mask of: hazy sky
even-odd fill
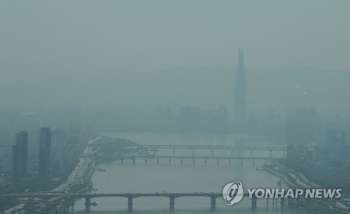
[[[209,1],[200,0],[166,1],[127,0],[123,1],[79,1],[4,1],[0,2],[0,65],[10,66],[14,64],[51,67],[59,67],[70,71],[89,72],[97,72],[105,70],[148,71],[169,69],[174,67],[204,65],[236,65],[238,48],[244,47],[247,66],[271,68],[313,66],[320,68],[350,70],[350,0],[334,1],[330,0],[250,1],[245,0]]]

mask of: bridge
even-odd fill
[[[138,145],[135,147],[140,148],[147,148],[166,149],[218,149],[231,150],[229,149],[238,150],[281,150],[281,151],[287,148],[286,147],[280,146],[214,146],[194,145],[174,145],[168,144],[166,145]]]
[[[175,159],[180,159],[181,165],[183,164],[183,160],[186,159],[192,159],[193,166],[195,164],[195,160],[199,160],[197,159],[203,160],[204,164],[207,165],[208,159],[212,159],[216,160],[217,165],[219,165],[219,160],[224,160],[228,161],[229,165],[231,165],[231,161],[234,160],[239,160],[241,161],[241,165],[243,164],[243,160],[251,160],[253,161],[253,165],[255,164],[255,160],[265,160],[265,162],[268,160],[274,159],[278,159],[279,158],[261,157],[235,157],[215,156],[157,156],[137,155],[121,155],[120,157],[119,155],[121,162],[122,165],[126,159],[130,159],[134,162],[132,163],[135,164],[137,158],[142,159],[144,159],[145,164],[147,164],[149,158],[150,159],[155,159],[157,164],[159,164],[159,160],[162,159],[167,159],[170,166],[172,160]]]
[[[178,150],[192,150],[192,155],[196,154],[195,153],[195,150],[211,150],[212,154],[213,157],[214,155],[214,151],[217,150],[222,150],[231,151],[231,156],[233,156],[233,151],[235,151],[246,150],[251,151],[251,158],[253,155],[253,151],[270,151],[270,157],[272,157],[272,151],[282,151],[283,153],[283,157],[285,157],[286,147],[280,146],[215,146],[193,145],[179,145],[166,144],[162,145],[134,145],[133,147],[140,150],[145,149],[155,150],[160,149],[172,150],[173,151],[173,155],[175,155],[177,149]],[[99,144],[92,144],[94,143],[88,145],[88,146],[92,146],[101,145]],[[113,142],[112,145],[114,144]]]
[[[46,200],[50,199],[59,198],[65,198],[69,200],[71,204],[72,212],[74,211],[74,199],[81,198],[85,198],[85,211],[90,213],[90,207],[95,204],[90,202],[92,198],[103,197],[122,197],[127,199],[128,209],[130,213],[133,209],[133,199],[140,197],[164,197],[169,198],[169,209],[174,211],[175,207],[175,199],[181,197],[206,197],[210,199],[210,206],[211,210],[216,210],[216,202],[217,198],[222,197],[222,193],[216,193],[212,192],[208,193],[203,192],[185,193],[171,193],[163,192],[161,193],[44,193],[22,194],[0,194],[0,197],[21,198],[33,198],[41,198]],[[273,207],[278,204],[278,198],[280,201],[281,209],[283,209],[287,202],[289,206],[293,206],[294,203],[298,203],[299,199],[305,199],[305,193],[307,189],[304,188],[303,194],[298,196],[298,198],[286,197],[279,198],[275,197],[271,198],[267,197],[260,198],[266,200],[267,207],[271,201]],[[349,201],[347,199],[343,199],[323,198],[325,199],[309,198],[312,200],[335,203],[338,202],[346,203]],[[251,201],[251,209],[257,209],[257,199],[256,194],[253,194],[250,199],[248,192],[243,193],[243,197],[248,197]],[[294,195],[295,195],[297,190],[294,190]]]
[[[90,213],[90,206],[92,205],[91,200],[92,198],[103,197],[122,197],[127,198],[128,202],[128,210],[130,213],[133,209],[133,199],[139,197],[165,197],[169,198],[169,209],[174,211],[175,207],[175,199],[181,197],[206,197],[210,198],[210,206],[211,210],[216,210],[216,199],[223,196],[221,193],[212,193],[214,192],[206,193],[202,192],[188,193],[168,193],[164,192],[162,193],[92,193],[94,194],[88,193],[48,193],[26,194],[4,194],[0,195],[0,197],[28,198],[40,198],[47,199],[57,197],[71,199],[72,205],[72,211],[74,211],[74,198],[85,198],[85,211]],[[256,207],[257,198],[252,198],[252,208]],[[244,193],[244,197],[248,197],[248,193]]]
[[[137,145],[136,147],[139,149],[151,149],[155,150],[156,149],[172,149],[173,151],[173,155],[175,155],[175,151],[178,150],[192,150],[192,154],[194,155],[195,154],[195,150],[211,150],[212,152],[212,156],[214,156],[214,150],[222,150],[231,151],[231,156],[233,156],[233,151],[240,150],[250,150],[251,152],[251,158],[253,155],[253,151],[255,150],[259,150],[270,151],[270,155],[272,158],[272,151],[282,151],[283,153],[283,157],[285,157],[285,155],[286,147],[280,146],[212,146],[192,145]]]

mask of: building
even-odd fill
[[[39,176],[44,177],[50,176],[51,168],[51,132],[49,128],[45,127],[40,129],[39,151]]]
[[[200,121],[201,113],[201,109],[197,107],[180,107],[179,110],[179,117],[181,121],[186,122],[196,122],[196,123]]]
[[[62,175],[63,173],[63,161],[57,159],[53,161],[52,171],[52,175],[58,177]]]
[[[244,59],[243,52],[243,48],[240,48],[239,51],[238,62],[236,76],[235,88],[234,107],[234,116],[235,120],[240,121],[244,120],[246,117],[246,89],[245,72]]]
[[[290,143],[304,143],[313,142],[314,140],[314,126],[315,118],[317,114],[316,108],[295,107],[297,108],[288,108],[287,111],[286,137],[287,139],[286,140]]]
[[[16,145],[12,146],[12,178],[17,179],[24,178],[27,176],[27,172],[28,152],[28,133],[24,131],[22,131],[16,134]]]
[[[341,131],[340,134],[340,136],[336,130],[331,130],[327,132],[327,148],[328,152],[333,158],[341,161],[345,161],[349,160],[349,146],[347,142],[347,132],[345,131]]]

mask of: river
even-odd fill
[[[230,166],[227,160],[221,160],[218,166],[215,160],[208,160],[206,167],[203,160],[196,160],[194,166],[191,159],[184,159],[182,166],[179,160],[173,160],[169,166],[168,160],[161,159],[157,166],[156,160],[149,160],[146,165],[143,159],[137,159],[135,165],[129,160],[125,160],[123,164],[118,161],[100,164],[100,167],[106,170],[105,172],[95,171],[91,181],[99,193],[124,192],[134,193],[139,192],[215,192],[220,193],[223,186],[227,183],[233,181],[241,181],[245,188],[277,188],[278,178],[264,171],[255,169],[263,164],[265,160],[256,160],[253,167],[253,160],[244,160],[241,166],[241,160],[233,160]],[[221,136],[159,133],[111,133],[104,136],[123,138],[128,139],[137,143],[147,145],[151,144],[202,145],[231,146],[285,146],[285,144],[272,140],[257,138],[247,138],[228,135]],[[204,197],[184,197],[175,199],[175,211],[169,211],[169,199],[162,197],[147,197],[145,198],[135,198],[133,202],[133,213],[176,213],[180,214],[201,213],[213,213],[210,209],[210,198]],[[226,206],[222,198],[218,198],[215,213],[285,213],[301,213],[296,210],[287,209],[281,210],[280,206],[265,205],[267,201],[259,198],[256,211],[251,209],[251,199],[245,198],[239,203],[231,207]],[[93,198],[90,202],[96,202],[98,206],[91,206],[91,213],[127,213],[127,198]],[[84,214],[85,200],[78,200],[75,205],[75,212]],[[270,156],[270,151],[253,151],[253,157],[266,157]],[[232,151],[216,150],[214,156],[230,156]],[[251,151],[234,151],[234,156],[250,156]],[[192,150],[176,150],[176,155],[192,155]],[[211,155],[211,150],[196,150],[194,155]],[[173,150],[159,150],[158,155],[172,155]],[[273,157],[282,157],[282,151],[273,151]]]

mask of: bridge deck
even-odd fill
[[[57,197],[71,197],[82,198],[86,197],[90,198],[99,197],[128,197],[126,198],[133,197],[131,198],[140,197],[184,197],[188,196],[195,197],[220,197],[223,195],[220,193],[212,193],[197,192],[193,193],[77,193],[79,194],[71,193],[57,193],[35,194],[1,194],[0,197],[7,197],[26,198]],[[244,193],[244,196],[248,196],[248,193]]]
[[[177,145],[166,144],[162,145],[137,145],[134,147],[139,148],[163,149],[213,149],[232,150],[278,150],[282,151],[286,149],[286,147],[282,146],[215,146],[195,145]],[[101,144],[90,144],[87,146],[92,146],[99,145]]]
[[[279,158],[271,157],[239,157],[221,156],[173,156],[169,155],[167,156],[120,156],[120,158],[127,159],[142,158],[146,158],[151,159],[149,158],[156,159],[228,159],[226,160],[233,159],[240,159],[238,160],[245,159],[267,160],[272,159],[277,159]]]
[[[280,150],[282,151],[286,149],[286,147],[280,146],[213,146],[193,145],[138,145],[135,147],[142,148],[148,148],[167,149],[215,149],[234,150]]]

